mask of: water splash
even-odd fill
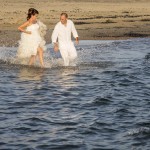
[[[104,61],[104,58],[100,60],[99,59],[99,53],[101,53],[102,52],[104,47],[108,47],[114,42],[110,41],[102,41],[104,42],[96,41],[81,41],[79,46],[76,46],[78,57],[75,61],[70,64],[71,67],[94,67],[98,68],[102,67],[107,67],[113,64],[111,63],[113,62]],[[0,47],[0,59],[1,63],[4,63],[14,65],[28,65],[29,59],[30,58],[22,59],[18,59],[16,56],[17,51],[17,47]],[[63,67],[63,61],[61,57],[60,52],[55,53],[53,50],[53,48],[52,44],[48,44],[47,47],[47,51],[44,52],[44,58],[45,68],[52,68]],[[36,58],[37,60],[35,66],[35,67],[39,67],[40,66],[38,58]]]

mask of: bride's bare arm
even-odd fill
[[[26,22],[20,26],[18,28],[19,31],[29,34],[31,34],[31,32],[29,31],[24,30],[24,28],[26,28],[29,24],[28,20],[27,22]]]

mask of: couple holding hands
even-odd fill
[[[19,42],[19,46],[17,54],[18,59],[19,58],[29,58],[29,65],[33,65],[36,61],[36,57],[38,56],[40,63],[41,67],[44,68],[43,51],[47,48],[45,47],[46,41],[45,43],[44,37],[46,33],[47,27],[42,22],[37,20],[37,17],[39,13],[36,9],[32,8],[31,7],[28,11],[27,20],[25,23],[18,27],[18,30],[22,32],[21,36],[21,40]],[[64,66],[69,66],[70,62],[71,61],[72,61],[77,57],[77,53],[73,43],[71,39],[71,35],[73,34],[73,36],[76,40],[76,44],[80,43],[79,42],[78,35],[73,22],[72,21],[68,19],[68,15],[66,13],[62,13],[60,16],[60,22],[57,23],[53,31],[52,36],[52,42],[54,46],[54,51],[56,51],[60,50],[61,55],[64,61]]]

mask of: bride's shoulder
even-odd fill
[[[29,24],[29,21],[27,21],[23,23],[22,26],[26,27],[29,26],[30,22]]]
[[[33,24],[31,23],[33,22],[28,21],[26,21],[26,23],[27,27]]]

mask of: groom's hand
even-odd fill
[[[57,52],[59,50],[58,45],[57,43],[54,43],[54,51]]]
[[[80,38],[76,37],[76,42],[77,46],[79,43],[79,39]]]

